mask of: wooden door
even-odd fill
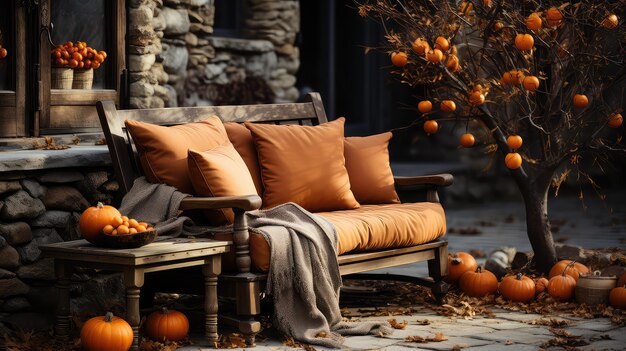
[[[0,23],[0,44],[7,52],[6,57],[0,59],[0,137],[18,137],[27,135],[25,102],[26,86],[26,54],[25,50],[26,38],[26,27],[19,24],[26,23],[26,10],[21,1],[11,0],[0,2]]]

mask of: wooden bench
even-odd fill
[[[239,106],[218,106],[125,110],[117,110],[112,101],[97,102],[97,107],[100,120],[111,155],[116,178],[123,193],[128,192],[136,178],[142,174],[140,164],[131,139],[124,126],[124,121],[129,119],[161,125],[176,125],[201,120],[211,115],[217,115],[225,122],[251,122],[282,124],[317,125],[328,121],[319,93],[309,93],[303,103],[251,105]],[[260,312],[260,301],[266,275],[252,272],[249,245],[249,234],[244,212],[261,208],[261,198],[255,194],[247,196],[203,198],[187,198],[181,203],[180,210],[232,208],[235,214],[233,238],[237,272],[220,275],[220,286],[224,289],[223,294],[235,298],[237,317],[223,319],[238,326],[245,336],[249,345],[254,345],[254,334],[260,330],[260,323],[254,319]],[[369,277],[410,281],[430,288],[435,296],[440,300],[446,293],[449,287],[443,280],[447,272],[447,240],[438,240],[416,246],[370,252],[340,255],[338,259],[341,274],[356,278],[361,272],[419,262],[427,261],[430,278],[422,278],[388,275],[364,276]],[[395,177],[395,187],[420,187],[429,202],[439,202],[437,188],[452,184],[453,177],[447,173],[439,175],[410,177]]]

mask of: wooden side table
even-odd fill
[[[110,249],[97,247],[84,240],[71,241],[40,246],[44,256],[54,258],[59,298],[55,328],[55,335],[62,337],[69,337],[71,321],[69,287],[73,267],[79,267],[110,270],[122,272],[126,291],[126,304],[127,312],[126,319],[133,329],[134,339],[130,350],[137,351],[139,346],[139,335],[138,331],[140,320],[139,300],[141,287],[143,286],[145,273],[202,265],[205,284],[205,333],[211,345],[218,341],[217,324],[218,310],[217,287],[218,276],[221,272],[221,254],[229,251],[230,242],[205,239],[195,239],[160,237],[155,242],[136,249]]]

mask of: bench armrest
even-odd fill
[[[243,196],[210,197],[188,197],[182,200],[180,205],[179,210],[210,209],[233,208],[248,211],[259,209],[262,204],[261,198],[257,195],[245,195]]]
[[[438,175],[414,176],[408,177],[400,176],[394,177],[395,186],[427,185],[444,186],[450,186],[453,182],[453,176],[450,174],[436,174]]]

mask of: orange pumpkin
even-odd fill
[[[573,98],[573,105],[578,108],[581,109],[586,108],[589,102],[589,101],[586,95],[580,94],[575,94]]]
[[[124,320],[118,317],[113,316],[113,314],[109,312],[104,316],[95,317],[88,320],[82,327],[80,336],[83,347],[89,351],[127,351],[130,347],[133,341],[133,331],[130,325]]]
[[[540,83],[539,79],[535,76],[525,76],[522,84],[527,91],[533,92],[539,88]]]
[[[589,268],[583,264],[574,261],[568,260],[561,260],[554,265],[551,269],[549,273],[549,278],[551,278],[564,273],[569,275],[577,282],[581,273],[589,273]]]
[[[507,300],[515,302],[529,302],[535,295],[535,284],[531,278],[525,276],[520,273],[516,273],[518,274],[505,277],[500,284],[499,289],[502,296]]]
[[[460,141],[461,146],[466,147],[464,148],[469,148],[473,146],[475,142],[475,138],[472,134],[468,133],[466,133],[461,136]]]
[[[427,113],[431,111],[433,106],[431,102],[428,100],[423,100],[425,101],[420,101],[418,104],[418,108],[419,112],[423,113]]]
[[[468,253],[464,252],[459,252],[448,256],[448,274],[445,279],[446,282],[451,283],[456,283],[465,272],[470,271],[474,271],[478,268],[478,264],[472,255]]]
[[[618,286],[622,286],[626,285],[626,272],[622,274],[618,280],[617,285]]]
[[[435,134],[438,130],[438,124],[436,121],[432,120],[429,120],[425,122],[423,128],[425,132],[429,135],[431,134]]]
[[[474,271],[468,271],[463,274],[459,280],[459,286],[462,291],[469,296],[474,297],[483,297],[496,292],[498,288],[498,281],[495,275],[491,272],[487,270],[482,270],[480,266]]]
[[[564,272],[551,278],[550,278],[547,289],[550,296],[559,301],[566,301],[571,299],[574,293],[576,285],[576,280],[569,275]]]
[[[391,56],[391,60],[393,65],[398,67],[402,67],[406,65],[408,62],[408,58],[405,52],[393,52]]]
[[[451,54],[448,59],[447,64],[446,62],[446,67],[449,71],[453,73],[459,70],[460,69],[460,65],[459,60],[457,56],[453,54]]]
[[[426,52],[430,50],[430,46],[426,40],[422,38],[418,38],[417,40],[416,38],[412,45],[412,50],[413,48],[414,52],[420,55],[425,55]]]
[[[601,23],[601,25],[605,28],[610,29],[616,29],[619,23],[619,17],[614,14],[609,14]]]
[[[542,293],[542,292],[546,291],[547,287],[549,283],[548,279],[542,277],[535,280],[535,293],[538,294]]]
[[[435,44],[435,48],[443,51],[447,51],[449,48],[450,47],[449,42],[447,39],[441,36],[440,36],[436,38]]]
[[[426,53],[426,58],[429,62],[434,63],[438,63],[442,61],[443,59],[443,52],[439,49],[433,49],[435,50],[431,50]]]
[[[164,306],[160,311],[156,311],[150,314],[146,320],[145,325],[146,334],[151,338],[158,341],[163,341],[167,340],[172,341],[181,341],[187,336],[189,329],[189,322],[186,316],[181,312],[173,310],[169,310]]]
[[[83,238],[92,243],[105,226],[113,224],[121,217],[121,213],[115,208],[111,206],[105,205],[100,202],[98,202],[96,206],[86,209],[79,218],[79,227]]]
[[[522,158],[520,154],[515,152],[511,153],[508,153],[505,157],[505,163],[506,167],[512,170],[514,170],[520,168],[522,164]]]
[[[556,27],[560,25],[563,21],[563,16],[559,9],[555,8],[557,7],[552,7],[546,11],[547,24],[552,27]]]
[[[517,149],[521,148],[523,144],[523,140],[521,136],[515,135],[511,135],[507,137],[507,143],[509,147],[513,149]]]
[[[612,289],[609,295],[609,302],[612,307],[623,310],[626,310],[626,285],[622,285]]]
[[[623,118],[621,114],[619,113],[615,113],[610,116],[609,117],[607,124],[609,127],[613,128],[617,128],[621,126],[623,122]]]
[[[532,49],[534,45],[534,38],[529,34],[517,34],[516,38],[515,39],[515,45],[519,50],[524,51],[528,51]]]
[[[469,94],[469,101],[471,105],[477,106],[482,104],[485,102],[485,98],[484,94],[480,91],[474,91]]]
[[[526,21],[526,25],[529,30],[536,31],[540,29],[541,29],[542,23],[541,17],[536,13],[532,13],[527,17]]]
[[[454,112],[456,109],[456,105],[454,101],[450,100],[444,100],[440,103],[440,107],[443,112]]]

